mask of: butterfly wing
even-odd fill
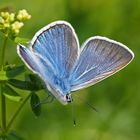
[[[28,48],[22,45],[18,45],[17,50],[18,53],[21,58],[30,70],[31,70],[35,73],[39,75],[41,78],[48,79],[48,80],[52,78],[53,72],[53,70],[51,64],[46,61],[38,56],[38,55],[33,52]],[[47,66],[47,70],[46,68]],[[49,76],[48,74],[49,72]]]
[[[82,48],[80,56],[76,64],[71,73],[72,73],[70,78],[72,87],[72,91],[73,91],[88,87],[95,84],[100,81],[108,77],[125,67],[133,58],[134,57],[133,52],[124,45],[115,41],[109,39],[104,37],[100,37],[96,36],[98,37],[93,37],[87,40],[84,44]]]
[[[52,87],[51,84],[54,78],[54,74],[53,70],[50,65],[49,62],[48,64],[46,59],[45,61],[36,54],[26,47],[25,47],[22,45],[18,45],[17,50],[18,53],[21,58],[27,66],[30,69],[35,73],[45,82],[46,86],[51,93],[63,104],[67,104],[67,102],[63,100],[63,98],[59,92],[57,91],[56,91],[55,87]]]
[[[18,53],[21,58],[30,69],[35,73],[41,77],[41,78],[45,83],[49,91],[63,104],[67,104],[67,100],[64,94],[62,89],[62,91],[58,90],[58,89],[54,82],[57,76],[59,77],[57,78],[67,79],[69,75],[69,73],[77,60],[79,47],[78,40],[74,30],[70,24],[66,22],[60,21],[56,21],[58,22],[51,23],[50,25],[46,26],[37,32],[33,38],[30,44],[30,48],[29,49],[20,44],[18,47]]]
[[[32,50],[39,55],[45,59],[47,59],[52,65],[53,69],[55,69],[55,74],[60,76],[61,77],[67,77],[73,66],[76,60],[78,55],[79,45],[77,37],[74,30],[70,24],[66,22],[62,21],[58,21],[53,23],[43,28],[35,34],[35,35],[31,42]]]

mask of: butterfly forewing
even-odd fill
[[[132,51],[122,44],[112,40],[108,39],[104,37],[94,37],[89,39],[84,43],[84,44],[83,48],[82,48],[80,56],[74,68],[71,73],[72,73],[70,79],[71,79],[72,91],[74,91],[80,89],[85,88],[94,84],[108,77],[118,71],[124,67],[132,60],[133,56],[133,55]]]
[[[33,51],[45,59],[47,59],[52,65],[55,70],[55,74],[60,76],[61,77],[67,77],[69,74],[69,72],[73,66],[77,58],[78,52],[78,47],[79,47],[76,35],[73,28],[68,23],[62,22],[56,22],[55,24],[51,24],[50,26],[45,27],[38,32],[37,32],[35,36],[31,42]]]

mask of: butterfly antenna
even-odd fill
[[[48,94],[48,96],[46,97],[47,98],[42,101],[34,105],[34,108],[38,107],[40,105],[50,103],[54,100],[54,97],[52,95]]]
[[[94,111],[97,112],[99,112],[96,108],[92,106],[89,102],[85,102],[85,100],[79,96],[75,94],[74,96],[75,96],[80,100],[83,102]]]
[[[72,115],[73,125],[76,126],[76,125],[75,112],[74,102],[72,100]]]

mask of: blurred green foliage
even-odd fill
[[[74,93],[82,98],[82,102],[78,97],[74,97],[75,115],[77,124],[75,128],[73,125],[72,118],[72,105],[64,106],[55,100],[53,103],[43,105],[41,117],[35,118],[29,106],[29,102],[27,103],[25,108],[23,109],[13,127],[21,136],[28,140],[76,140],[140,140],[140,110],[139,112],[140,104],[140,64],[139,66],[140,55],[140,0],[67,0],[41,0],[37,1],[31,0],[25,0],[21,1],[15,0],[0,0],[0,8],[7,7],[12,11],[17,11],[24,8],[27,9],[33,18],[29,21],[21,32],[20,36],[27,38],[32,38],[36,31],[37,31],[42,27],[51,22],[57,20],[65,20],[70,22],[77,32],[80,42],[81,43],[91,36],[99,35],[108,37],[121,42],[125,44],[135,52],[135,58],[131,64],[123,70],[109,78],[98,84],[89,88]],[[16,63],[20,64],[22,63],[16,53],[16,45],[11,42],[7,48],[7,59],[10,63]],[[7,100],[8,102],[8,116],[17,108],[17,104]],[[86,102],[90,103],[99,110],[99,113],[95,112],[84,103]],[[47,95],[43,92],[37,93],[43,100]],[[2,44],[2,39],[0,39],[0,44]],[[28,95],[27,91],[24,95]],[[21,89],[19,93],[23,92]],[[0,36],[2,38],[1,33]]]

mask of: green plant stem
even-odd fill
[[[6,100],[4,94],[3,96],[2,82],[0,86],[1,101],[1,118],[2,122],[1,123],[2,127],[1,125],[2,129],[4,135],[5,133],[6,129]],[[1,56],[0,67],[2,69],[4,64],[5,56],[5,51],[7,43],[8,37],[8,35],[6,35],[4,41],[2,48],[2,52]],[[5,136],[3,138],[3,140],[5,140]]]
[[[5,36],[4,42],[3,45],[2,50],[1,54],[2,52],[1,57],[1,63],[0,61],[1,69],[4,64],[5,58],[5,52],[8,38],[8,36]]]
[[[24,100],[19,107],[16,112],[15,112],[13,116],[9,122],[7,126],[6,132],[7,131],[8,131],[16,118],[19,113],[24,105],[27,101],[31,95],[30,93]]]
[[[6,108],[5,97],[2,92],[2,85],[0,85],[0,89],[1,99],[1,121],[2,119],[1,125],[3,133],[5,133],[6,127]]]

